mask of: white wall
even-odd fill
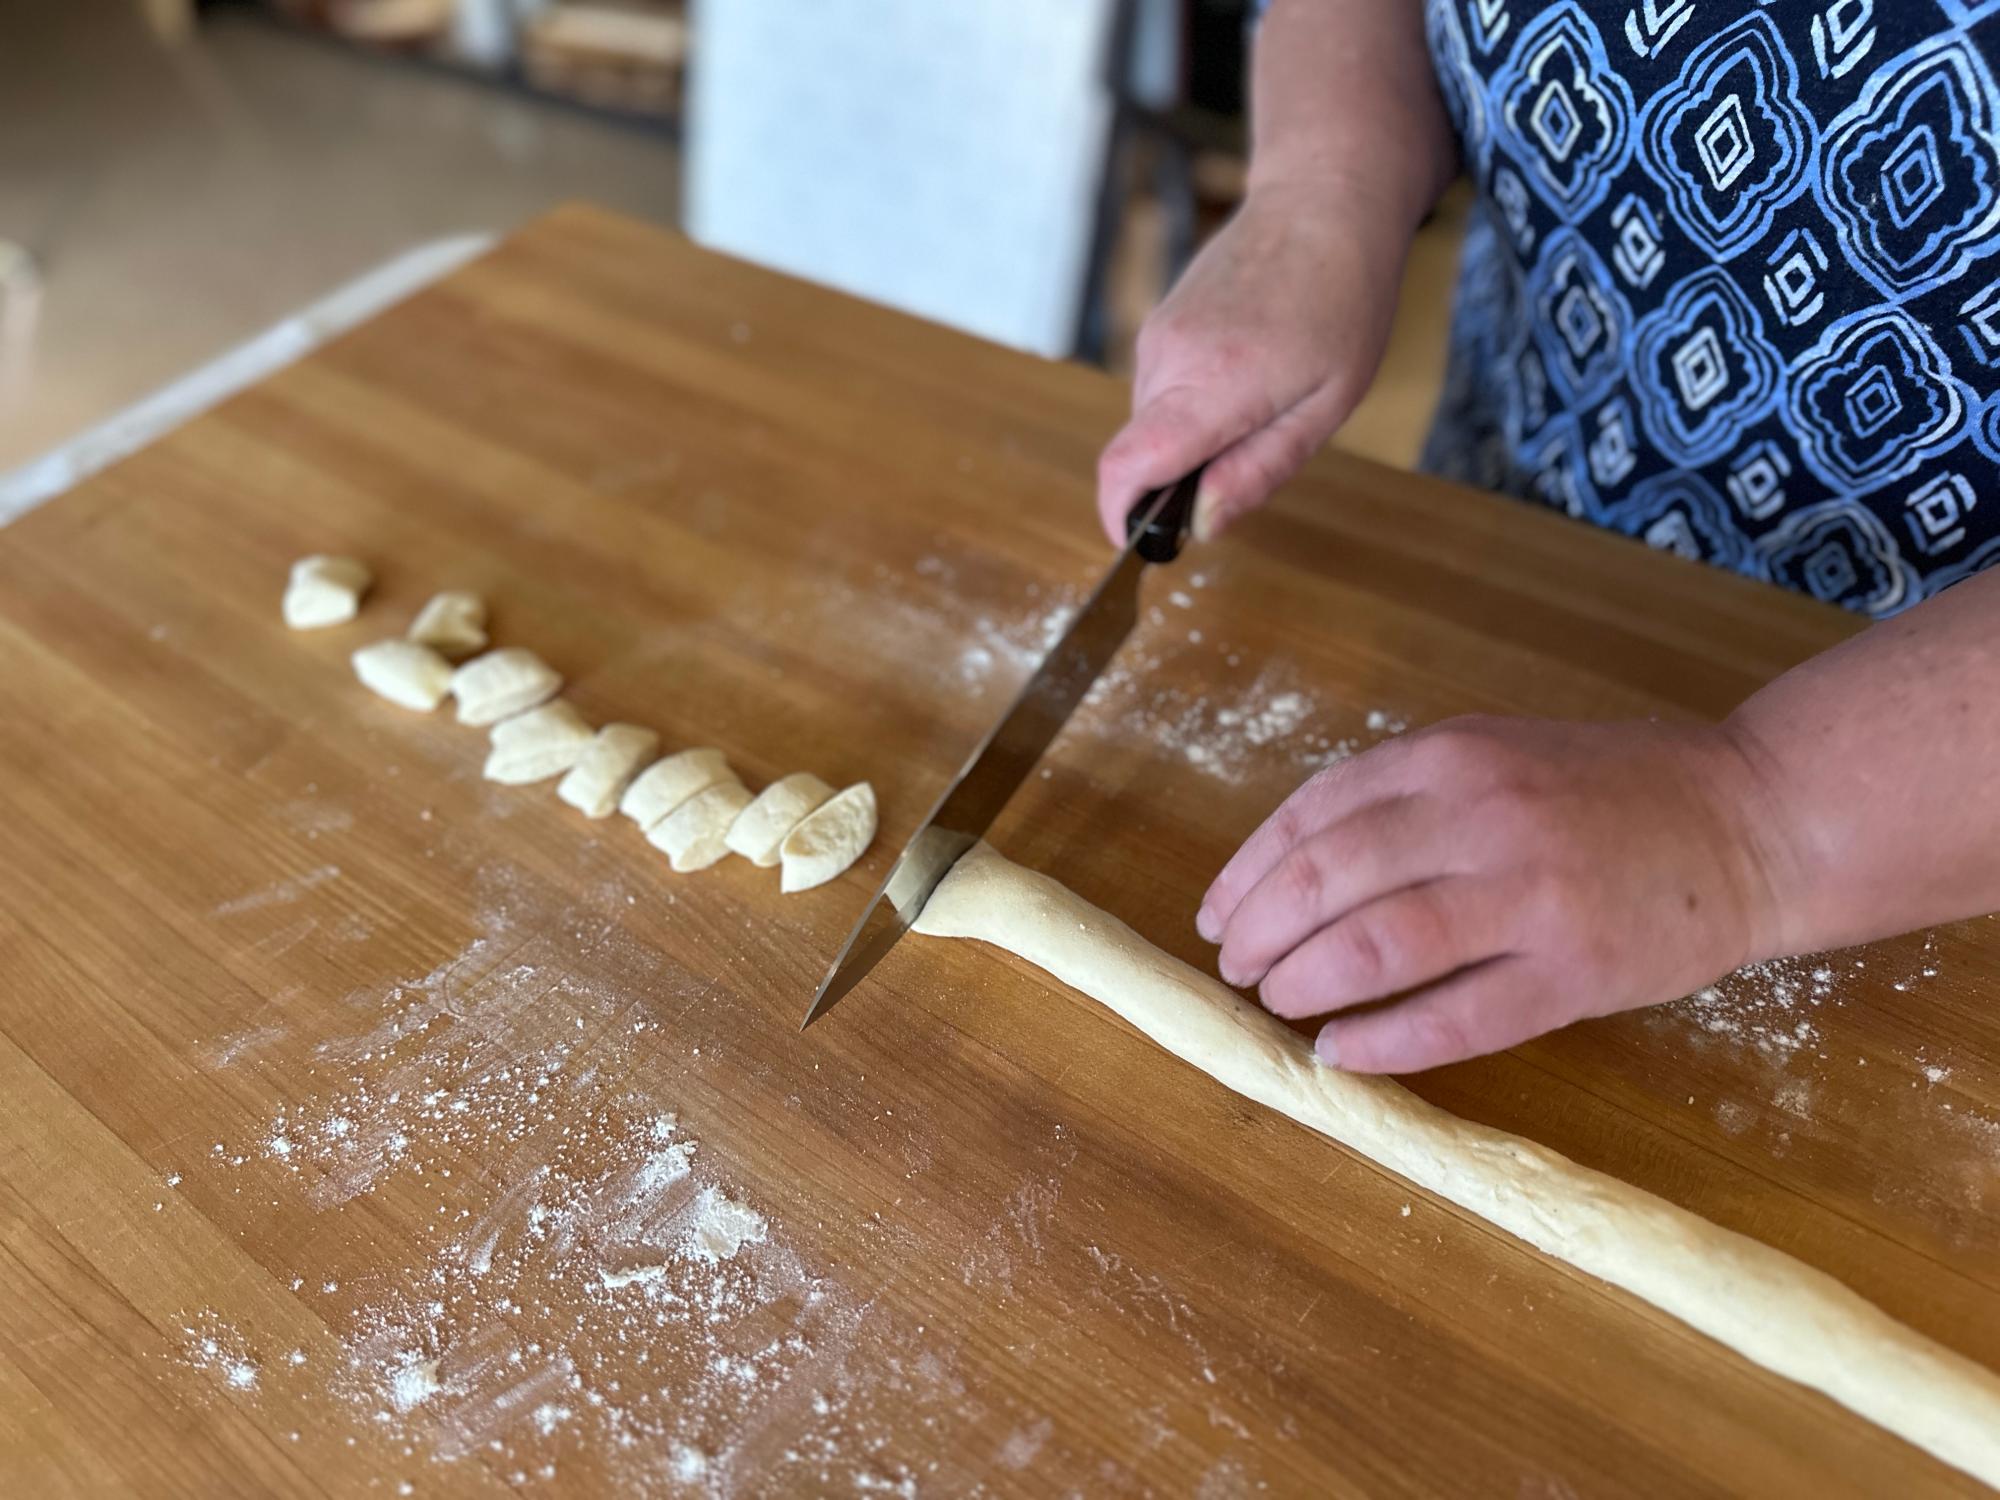
[[[684,222],[703,244],[1029,350],[1057,357],[1070,350],[1111,114],[1101,82],[1113,0],[695,0]]]

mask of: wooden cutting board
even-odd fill
[[[0,1488],[11,1494],[609,1493],[1661,1495],[1967,1493],[1970,1483],[1856,1419],[1227,1093],[1025,966],[983,948],[912,939],[811,1033],[797,1032],[810,987],[898,845],[1106,558],[1089,506],[1094,453],[1125,405],[1121,387],[708,255],[671,236],[580,208],[539,222],[475,265],[0,534]],[[1149,616],[1101,696],[1014,805],[994,841],[1198,964],[1194,903],[1232,847],[1314,766],[1451,713],[1710,715],[1855,627],[1849,618],[1521,506],[1328,455],[1237,535],[1152,578]],[[1427,1099],[1551,1146],[1824,1268],[1943,1344],[2000,1367],[2000,928],[1987,920],[1736,978],[1708,999],[1607,1020],[1413,1082]],[[679,878],[623,819],[591,824],[539,788],[482,782],[483,734],[366,695],[345,660],[447,585],[487,595],[498,640],[543,652],[586,714],[725,749],[753,785],[799,769],[879,788],[884,830],[864,866],[797,897],[742,861]],[[294,635],[276,608],[289,562],[314,550],[365,557],[380,581],[352,626]]]

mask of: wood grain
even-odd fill
[[[1094,452],[1123,409],[1123,388],[748,268],[607,215],[575,208],[0,534],[0,1487],[11,1493],[280,1494],[645,1489],[725,1492],[1501,1494],[1966,1493],[1970,1482],[1624,1298],[1540,1258],[1167,1059],[1093,1006],[989,951],[914,939],[809,1034],[796,1031],[811,984],[886,861],[1105,557],[1088,506]],[[1461,711],[1709,716],[1854,627],[1845,617],[1526,508],[1328,455],[1256,521],[1162,577],[1120,672],[1009,811],[995,842],[1198,964],[1190,913],[1213,868],[1315,762],[1388,732]],[[1819,1266],[1949,1347],[2000,1366],[2000,930],[1985,920],[1735,981],[1722,1001],[1609,1019],[1413,1082],[1427,1099],[1542,1142]],[[650,724],[673,746],[719,744],[754,785],[794,770],[877,785],[884,833],[863,867],[797,898],[740,861],[682,878],[623,821],[589,824],[541,789],[481,783],[484,735],[369,698],[344,660],[448,585],[486,593],[497,640],[541,651],[587,716]],[[766,1215],[769,1237],[714,1273],[675,1260],[664,1283],[739,1296],[715,1323],[602,1279],[534,1224],[587,1220],[605,1270],[655,1265],[662,1245],[600,1235],[669,1112],[698,1172]],[[277,619],[286,565],[312,550],[364,556],[380,582],[354,626],[296,636]],[[411,1349],[436,1357],[445,1389],[398,1412],[382,1382]]]

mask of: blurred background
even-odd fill
[[[197,390],[233,349],[239,371],[287,352],[425,280],[556,202],[584,198],[691,234],[703,243],[1040,354],[1128,370],[1136,327],[1243,191],[1249,0],[0,0],[0,473],[82,435],[149,395]],[[1422,233],[1408,274],[1388,366],[1339,444],[1402,467],[1413,463],[1436,396],[1462,208],[1452,198]]]

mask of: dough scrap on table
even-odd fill
[[[594,819],[606,818],[617,808],[620,796],[640,770],[657,752],[660,738],[655,731],[627,723],[613,723],[602,727],[558,786],[559,799]]]
[[[408,639],[424,644],[446,657],[456,660],[487,649],[488,638],[485,628],[487,613],[485,603],[477,594],[461,590],[447,590],[435,594],[419,611],[406,634]]]
[[[454,670],[449,662],[431,647],[406,639],[385,639],[356,650],[350,658],[358,679],[374,693],[400,706],[423,713],[434,710],[448,694]]]
[[[511,647],[492,650],[459,666],[452,675],[451,690],[458,703],[458,722],[482,728],[548,701],[562,688],[562,677],[533,652],[524,648]]]
[[[618,809],[646,831],[696,794],[719,782],[737,779],[722,750],[704,747],[684,750],[660,760],[642,772],[624,792]]]
[[[864,854],[877,832],[877,802],[871,783],[863,782],[846,788],[809,813],[785,837],[781,845],[781,892],[790,893],[811,889],[836,878]]]
[[[728,853],[727,833],[752,801],[752,794],[739,781],[731,780],[713,785],[697,794],[660,821],[646,835],[649,842],[669,855],[671,868],[679,874],[710,868]]]
[[[779,864],[782,841],[801,820],[833,795],[833,788],[815,775],[795,772],[773,783],[748,804],[727,833],[726,846],[762,868]]]
[[[362,597],[373,582],[371,569],[355,558],[314,554],[293,563],[281,606],[286,625],[297,630],[321,628],[354,620]]]
[[[491,729],[491,747],[482,772],[487,780],[515,786],[539,781],[570,771],[594,739],[595,731],[566,700],[557,699],[496,723]]]
[[[1246,1098],[1262,1103],[1558,1259],[1626,1290],[1768,1370],[1822,1392],[1861,1417],[2000,1489],[2000,1376],[1888,1316],[1832,1277],[1773,1248],[1522,1138],[1451,1115],[1388,1079],[1345,1073],[1319,1063],[1308,1040],[1211,977],[1165,954],[1125,925],[1047,876],[1021,868],[983,844],[969,849],[943,878],[914,925],[919,934],[977,939],[1014,953],[1110,1009],[1168,1051]]]

